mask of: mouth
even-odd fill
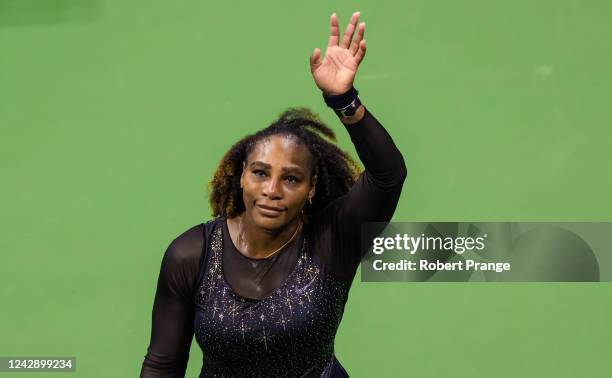
[[[258,204],[256,204],[256,206],[262,214],[272,216],[276,216],[285,211],[284,209],[276,207],[269,206]]]

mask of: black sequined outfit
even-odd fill
[[[341,318],[348,293],[349,283],[330,277],[325,277],[320,267],[315,264],[309,252],[307,238],[302,238],[300,252],[294,267],[283,284],[268,295],[258,300],[244,297],[236,293],[224,278],[223,269],[223,244],[222,222],[217,221],[212,235],[210,260],[196,299],[195,334],[198,343],[204,352],[203,376],[223,375],[241,377],[264,373],[268,376],[320,376],[328,363],[333,363],[333,340]]]
[[[342,317],[349,290],[357,268],[365,252],[359,244],[361,223],[368,221],[389,221],[395,210],[406,174],[403,157],[384,128],[367,110],[364,118],[356,124],[345,126],[366,169],[348,193],[331,203],[299,232],[298,236],[280,252],[267,259],[252,259],[239,252],[230,238],[226,218],[220,217],[194,227],[175,238],[166,251],[162,262],[153,311],[151,342],[141,368],[141,377],[184,377],[193,335],[204,353],[200,377],[348,377],[346,372],[334,355],[334,339]]]

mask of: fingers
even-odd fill
[[[358,20],[360,13],[361,12],[354,12],[351,17],[351,19],[345,30],[344,37],[340,46],[348,49],[352,39]]]
[[[365,56],[366,50],[366,42],[367,41],[363,40],[359,43],[359,48],[355,56],[355,58],[357,62],[358,66],[361,61],[362,61],[364,56]]]
[[[315,48],[313,53],[310,57],[310,64],[311,72],[314,72],[321,64],[322,63],[320,58],[321,56],[320,54],[321,52],[319,48]]]
[[[354,39],[349,48],[351,55],[355,56],[359,48],[360,43],[363,38],[365,30],[365,22],[363,22],[359,24],[356,38]]]
[[[330,35],[329,39],[328,46],[338,46],[339,38],[339,27],[337,17],[335,13],[333,13],[330,18]]]

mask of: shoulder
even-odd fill
[[[205,250],[204,242],[207,237],[210,237],[209,233],[219,224],[223,221],[223,217],[219,217],[208,220],[209,221],[195,225],[180,233],[177,237],[172,240],[167,249],[165,258],[169,259],[177,263],[181,263],[200,262]]]
[[[204,247],[202,231],[203,229],[203,224],[199,224],[191,227],[181,233],[171,241],[166,250],[162,259],[161,268],[158,283],[158,294],[167,298],[174,297],[179,298],[186,303],[190,302],[193,298],[194,286],[197,281],[201,259],[204,254],[203,247]]]
[[[190,228],[180,233],[168,246],[164,258],[167,263],[174,265],[181,265],[193,263],[198,264],[203,253],[204,247],[204,237],[203,233],[204,229],[204,223],[190,227]]]

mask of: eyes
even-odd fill
[[[301,181],[295,176],[291,175],[287,175],[283,178],[287,181],[292,184],[298,183]],[[259,169],[256,169],[252,171],[253,174],[258,177],[264,177],[268,174],[263,170]]]

